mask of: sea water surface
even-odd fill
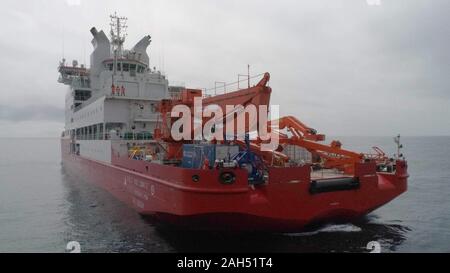
[[[106,192],[87,181],[83,181],[65,174],[61,166],[59,139],[0,139],[0,252],[65,252],[68,241],[79,241],[82,252],[304,252],[368,252],[366,246],[370,241],[380,242],[382,252],[450,252],[450,137],[406,137],[402,139],[405,147],[403,151],[408,160],[410,177],[408,192],[362,219],[353,223],[322,226],[300,233],[288,234],[193,232],[166,229],[139,215]],[[396,152],[392,137],[341,137],[344,147],[365,152],[375,144],[391,154]]]

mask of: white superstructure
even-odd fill
[[[59,82],[69,86],[69,90],[66,96],[65,127],[65,135],[72,138],[75,151],[83,156],[93,159],[110,162],[111,158],[111,138],[145,140],[151,139],[159,116],[155,108],[159,101],[173,96],[177,89],[173,87],[169,93],[168,81],[165,75],[151,67],[147,48],[151,42],[151,36],[145,36],[130,50],[123,49],[126,36],[126,18],[113,15],[111,19],[110,40],[103,31],[99,31],[95,28],[91,28],[94,50],[90,57],[90,68],[79,66],[77,61],[73,61],[71,65],[67,65],[64,59],[60,62],[59,70],[60,74]],[[114,131],[114,137],[110,133]]]

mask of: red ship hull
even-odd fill
[[[119,157],[113,152],[112,164],[87,159],[69,152],[69,140],[62,139],[62,164],[69,174],[74,174],[101,187],[143,215],[151,215],[164,222],[196,229],[257,230],[281,232],[289,232],[300,231],[307,225],[319,222],[351,220],[365,215],[392,200],[407,190],[407,163],[398,160],[396,172],[392,174],[384,173],[377,173],[375,163],[361,163],[356,165],[355,176],[359,178],[360,185],[358,189],[328,192],[316,194],[310,193],[311,179],[311,171],[309,166],[286,168],[269,168],[269,181],[265,186],[249,187],[246,172],[241,169],[234,170],[236,181],[233,185],[226,185],[219,182],[220,170],[202,170],[186,169],[141,161],[132,160],[125,157]],[[196,174],[200,181],[194,182],[192,178]]]

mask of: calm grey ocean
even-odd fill
[[[60,163],[60,145],[58,139],[0,139],[0,252],[64,252],[68,241],[80,241],[82,252],[276,252],[368,252],[366,246],[369,241],[379,241],[382,252],[450,252],[450,137],[403,137],[404,153],[408,160],[410,177],[408,192],[359,221],[354,223],[323,226],[303,233],[289,234],[234,233],[174,231],[157,226],[150,220],[142,217],[107,193],[87,181],[83,181],[65,174]],[[392,137],[341,137],[344,147],[365,152],[373,145],[380,146],[392,155],[395,148]]]

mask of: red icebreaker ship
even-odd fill
[[[255,230],[281,232],[296,232],[311,224],[335,221],[349,221],[363,216],[389,202],[407,190],[407,163],[399,151],[394,158],[388,158],[382,150],[375,147],[375,154],[363,154],[343,149],[339,140],[324,145],[325,136],[291,116],[264,122],[267,118],[272,90],[268,85],[271,76],[265,72],[257,84],[251,86],[249,76],[247,88],[219,94],[207,95],[204,90],[190,89],[180,86],[170,86],[165,75],[150,66],[146,50],[151,41],[147,35],[130,50],[123,49],[123,37],[124,18],[112,16],[112,27],[110,40],[103,32],[92,28],[94,51],[91,56],[91,68],[79,67],[75,60],[71,67],[62,62],[59,69],[61,76],[59,81],[70,87],[66,100],[66,128],[61,139],[63,165],[68,173],[94,183],[103,188],[141,214],[153,216],[159,221],[193,229],[238,230]],[[210,109],[220,110],[221,116],[215,116],[215,123],[209,132],[213,134],[218,130],[233,125],[233,130],[225,136],[225,140],[200,136],[195,128],[203,128],[211,118],[195,119],[196,105],[200,100],[201,110]],[[180,119],[170,114],[179,106],[191,113],[189,126],[181,126],[193,140],[179,139],[173,136],[173,128]],[[266,128],[270,139],[279,139],[278,144],[271,149],[261,149],[270,141],[254,135],[254,129]],[[263,110],[254,118],[246,111],[239,111],[229,105]],[[245,121],[244,134],[238,134],[240,116]],[[121,92],[112,92],[112,86],[120,88]],[[397,144],[400,151],[400,137],[396,137]]]

